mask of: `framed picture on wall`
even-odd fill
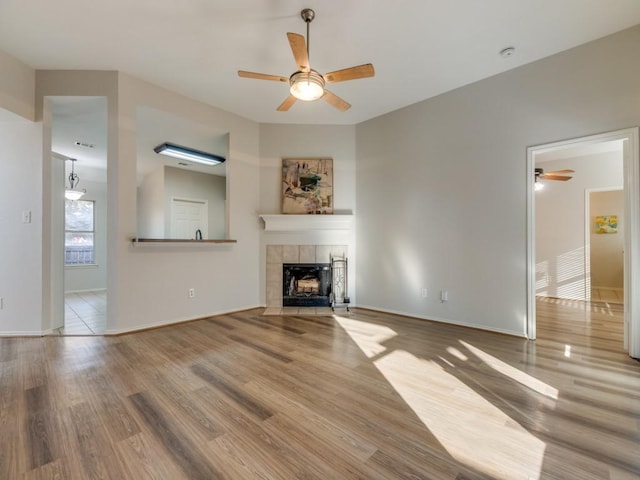
[[[617,233],[618,229],[618,219],[617,215],[605,215],[601,216],[595,216],[595,233],[600,234],[606,234]]]
[[[333,160],[329,158],[314,158],[292,159],[285,158],[282,162],[282,214],[333,214]]]

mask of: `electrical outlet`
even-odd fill
[[[188,297],[190,298],[194,298],[195,296],[195,290],[194,288],[190,288],[188,291]]]
[[[428,294],[427,288],[425,287],[424,286],[421,290],[421,297],[423,298],[427,298]]]
[[[443,303],[448,301],[448,291],[441,290],[441,302]]]

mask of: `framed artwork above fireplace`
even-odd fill
[[[329,158],[307,158],[297,159],[285,158],[282,162],[282,214],[333,214],[333,160]]]

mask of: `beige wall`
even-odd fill
[[[165,211],[164,180],[165,170],[163,166],[158,166],[156,169],[146,175],[141,182],[137,190],[137,236],[143,238],[164,238],[168,237],[165,231]]]
[[[590,263],[591,287],[597,287],[619,289],[624,289],[624,263],[623,259],[624,247],[624,197],[623,190],[614,190],[612,191],[594,192],[590,193]],[[595,217],[603,215],[617,215],[618,223],[618,229],[616,233],[604,234],[597,234],[594,227]]]
[[[42,126],[2,110],[0,114],[0,186],[0,296],[2,300],[2,309],[0,309],[0,331],[6,334],[20,334],[42,331],[42,186],[41,163]],[[22,216],[23,212],[30,212],[31,218],[30,223],[23,223]]]
[[[259,225],[257,220],[259,172],[258,149],[258,124],[123,74],[119,74],[119,106],[118,170],[116,182],[118,186],[116,251],[118,270],[109,280],[109,293],[117,291],[117,324],[109,327],[113,331],[129,330],[253,307],[258,304],[258,285]],[[238,240],[236,244],[184,247],[132,246],[130,239],[136,236],[136,215],[134,206],[136,199],[136,126],[137,110],[140,105],[168,112],[199,124],[210,125],[212,130],[229,132],[228,185],[229,237]],[[188,299],[188,288],[195,288],[196,298]]]
[[[358,304],[407,314],[523,335],[527,309],[526,264],[527,147],[640,125],[640,64],[637,60],[640,41],[640,27],[636,27],[464,87],[361,124],[357,126],[357,194]],[[441,303],[438,292],[447,289],[450,300]],[[428,287],[428,298],[420,298],[420,287]]]
[[[257,214],[259,173],[258,158],[258,124],[117,72],[38,71],[37,91],[39,115],[46,119],[46,109],[41,106],[46,95],[95,95],[108,97],[108,230],[107,329],[111,332],[127,331],[256,306],[258,302],[258,277],[256,268],[259,252]],[[238,243],[196,247],[162,246],[134,247],[130,240],[136,237],[137,221],[136,204],[136,120],[139,105],[169,112],[194,122],[211,125],[212,130],[230,132],[229,162],[229,237],[238,239]],[[47,297],[58,298],[53,279]],[[196,298],[188,299],[188,288],[195,288]],[[48,186],[44,197],[55,198]],[[57,224],[52,219],[47,226],[48,232]],[[44,179],[48,178],[50,171],[44,167]],[[45,233],[45,242],[51,234]]]
[[[640,64],[637,60],[640,26],[436,97],[353,127],[261,125],[116,72],[36,72],[36,118],[43,120],[43,146],[37,166],[29,166],[28,177],[43,181],[30,195],[47,208],[41,213],[42,229],[43,320],[33,320],[34,331],[45,330],[51,321],[46,316],[56,295],[52,274],[53,229],[51,168],[45,153],[49,137],[45,95],[93,95],[109,97],[108,214],[108,329],[114,333],[263,304],[264,273],[262,269],[266,244],[322,244],[349,245],[351,265],[357,265],[357,304],[419,316],[522,335],[526,310],[526,147],[640,125]],[[229,171],[229,237],[239,239],[238,244],[192,249],[166,247],[152,248],[132,247],[130,240],[136,233],[136,108],[149,106],[230,132]],[[278,167],[281,157],[332,156],[336,162],[336,210],[353,210],[358,233],[325,233],[270,234],[262,231],[256,214],[279,212]],[[30,69],[5,56],[0,58],[2,66],[10,65],[9,80],[0,80],[0,104],[29,116]],[[439,302],[438,291],[449,291],[449,302]],[[196,300],[187,299],[186,289],[196,288]],[[429,289],[427,298],[420,297],[422,287]]]
[[[1,51],[0,52],[0,108],[7,110],[32,121],[35,119],[35,99],[34,95],[35,87],[35,70],[22,63],[17,59]]]
[[[260,157],[261,161],[260,182],[260,206],[259,213],[274,214],[281,214],[282,174],[282,158],[293,158],[324,157],[333,159],[334,175],[334,213],[354,213],[357,217],[356,204],[355,179],[356,171],[355,126],[341,126],[285,125],[263,124],[260,127]],[[342,230],[320,231],[310,231],[272,232],[262,230],[260,252],[260,301],[262,305],[266,304],[266,245],[342,245],[347,246],[349,265],[349,292],[353,303],[357,303],[356,280],[357,255],[355,230]]]

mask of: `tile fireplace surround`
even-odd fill
[[[283,278],[283,263],[330,263],[331,256],[338,257],[347,257],[347,246],[343,245],[267,245],[266,250],[266,308],[282,308]],[[297,308],[313,308],[315,307],[294,307]]]

